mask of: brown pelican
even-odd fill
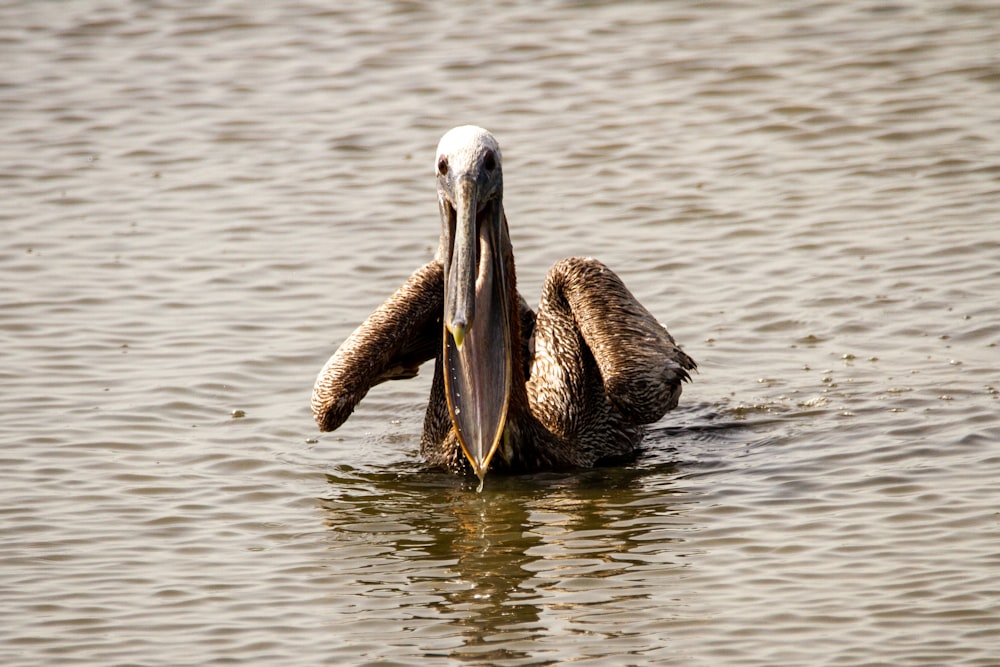
[[[436,167],[442,230],[435,258],[417,271],[341,344],[316,378],[311,407],[321,430],[332,431],[343,423],[372,386],[384,381],[414,377],[420,364],[435,357],[435,372],[421,440],[421,453],[429,463],[457,472],[470,469],[482,480],[489,469],[527,471],[591,466],[632,455],[641,440],[644,425],[658,420],[678,403],[682,384],[697,364],[677,346],[668,331],[638,302],[616,274],[594,258],[569,258],[556,263],[546,277],[537,316],[517,292],[513,254],[502,202],[501,152],[495,137],[480,127],[460,126],[443,135],[437,150]]]

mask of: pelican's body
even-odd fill
[[[609,268],[593,258],[568,258],[557,263],[547,274],[537,315],[527,305],[516,289],[514,260],[502,203],[502,177],[499,146],[491,134],[476,126],[461,126],[444,135],[436,157],[443,234],[435,258],[419,270],[341,345],[317,376],[311,407],[321,430],[333,430],[343,423],[371,387],[385,380],[413,377],[421,363],[436,358],[435,371],[420,448],[428,463],[458,472],[470,469],[482,480],[489,468],[516,471],[585,467],[633,454],[643,435],[643,425],[656,421],[677,404],[682,386],[695,364]]]

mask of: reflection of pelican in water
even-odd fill
[[[470,468],[482,480],[489,468],[519,471],[589,466],[632,454],[642,437],[643,425],[656,421],[676,405],[695,362],[675,345],[673,338],[636,299],[613,272],[595,259],[573,258],[560,261],[547,273],[537,317],[517,292],[513,254],[502,202],[501,152],[495,138],[481,127],[465,126],[448,131],[438,146],[436,166],[442,231],[436,258],[420,269],[343,343],[320,372],[313,391],[312,408],[322,430],[334,430],[343,423],[372,386],[386,380],[414,377],[420,364],[436,356],[436,367],[421,443],[421,452],[430,463],[458,472]]]
[[[321,554],[322,569],[335,579],[335,603],[330,611],[344,614],[344,624],[360,633],[355,641],[364,644],[381,639],[380,628],[408,626],[413,632],[395,633],[380,656],[385,663],[414,664],[430,652],[470,664],[563,664],[571,654],[620,663],[621,618],[683,619],[691,617],[690,589],[680,586],[663,595],[665,581],[679,580],[692,556],[687,539],[695,527],[685,513],[695,500],[676,487],[677,468],[670,464],[642,465],[497,478],[486,493],[472,497],[445,476],[431,473],[398,476],[391,468],[334,470],[328,475],[329,493],[320,503],[331,540]],[[638,650],[662,649],[662,635],[633,635]],[[371,609],[363,621],[357,621],[357,608]]]

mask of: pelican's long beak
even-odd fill
[[[461,446],[475,473],[482,482],[503,435],[507,415],[511,381],[511,345],[507,267],[504,258],[504,244],[508,242],[501,200],[497,195],[481,203],[476,179],[464,174],[454,180],[450,201],[441,197],[442,215],[450,245],[445,254],[444,373],[448,406]]]

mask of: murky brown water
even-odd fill
[[[997,3],[622,3],[388,3],[86,2],[0,4],[0,226],[0,378],[0,660],[4,665],[353,664],[1000,665],[1000,43]],[[489,479],[481,496],[466,481],[421,469],[416,452],[428,379],[378,387],[341,431],[318,438],[307,407],[313,377],[338,342],[433,251],[438,228],[432,165],[435,142],[448,127],[469,121],[489,127],[504,145],[507,204],[524,295],[535,301],[546,269],[562,255],[595,254],[615,269],[701,364],[678,409],[653,431],[647,454],[631,466],[571,474]]]

